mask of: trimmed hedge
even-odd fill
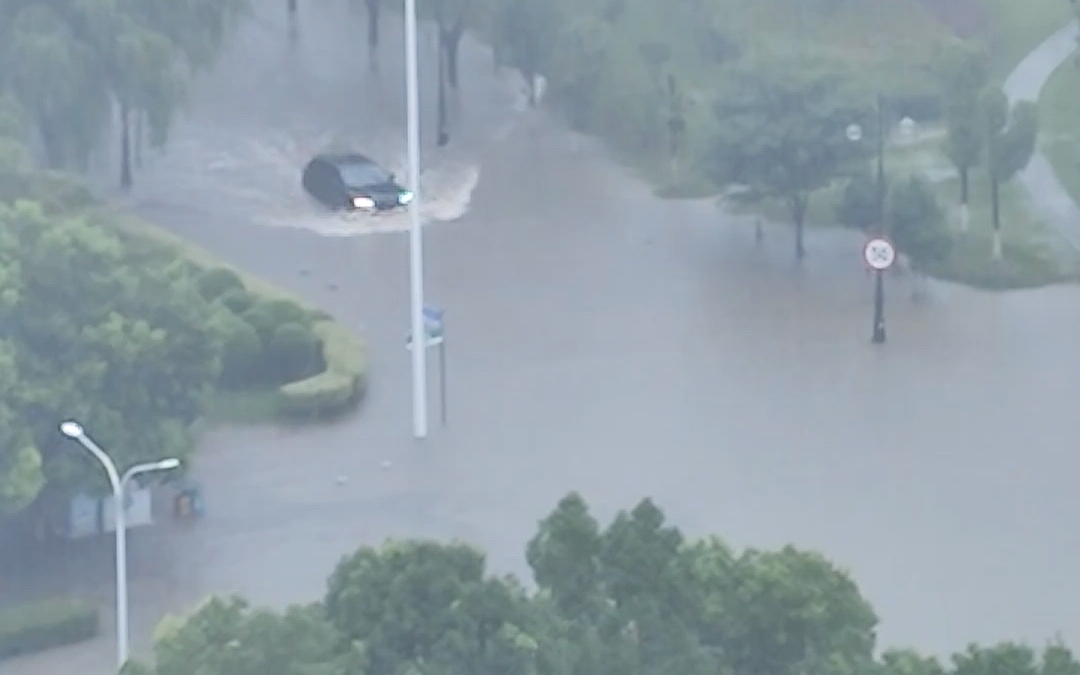
[[[75,643],[95,637],[99,631],[99,613],[97,608],[72,598],[59,598],[4,609],[0,609],[0,660],[23,654],[38,652],[50,648]]]
[[[323,420],[340,416],[352,410],[362,398],[366,388],[366,355],[362,344],[354,334],[337,322],[326,320],[314,324],[313,331],[322,341],[326,368],[323,372],[310,378],[284,385],[279,390],[282,398],[281,411],[284,416],[300,420]]]

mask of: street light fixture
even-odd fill
[[[175,458],[168,458],[153,462],[136,465],[128,469],[121,475],[110,457],[88,436],[80,422],[69,420],[61,423],[58,428],[63,436],[77,442],[93,455],[103,466],[107,474],[113,494],[114,504],[116,543],[116,605],[117,639],[117,667],[120,671],[128,661],[129,649],[126,557],[126,517],[124,499],[126,485],[135,476],[149,472],[170,470],[180,467],[180,461]]]
[[[884,117],[885,97],[879,93],[876,102],[876,161],[875,206],[876,228],[879,236],[884,236],[886,232],[885,219],[885,205],[886,191],[884,161],[885,129]],[[884,270],[875,270],[875,287],[872,344],[882,344],[886,342],[886,336],[884,312]],[[863,137],[862,126],[852,123],[846,128],[845,135],[851,142],[859,142]],[[914,123],[910,118],[905,118],[904,131],[913,131]]]

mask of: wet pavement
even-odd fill
[[[131,537],[134,646],[145,654],[155,619],[211,593],[241,592],[260,604],[305,601],[319,595],[336,560],[357,546],[391,537],[463,537],[487,549],[493,569],[526,574],[523,545],[563,493],[579,489],[603,519],[649,495],[689,534],[717,533],[738,546],[770,547],[790,543],[819,549],[851,571],[882,618],[881,642],[944,653],[974,641],[1021,639],[1040,644],[1057,633],[1076,646],[1080,504],[1072,490],[1075,447],[1080,290],[1070,287],[996,295],[931,283],[928,298],[915,303],[909,277],[888,280],[889,344],[870,345],[872,283],[860,266],[861,239],[841,231],[810,231],[806,264],[794,265],[790,228],[769,226],[759,246],[749,225],[704,201],[664,202],[608,159],[597,144],[513,107],[513,90],[493,73],[488,53],[471,46],[463,56],[461,106],[454,149],[424,152],[431,166],[455,167],[427,189],[444,207],[425,230],[428,299],[446,310],[449,424],[442,429],[433,395],[431,436],[422,443],[411,438],[406,236],[394,232],[343,236],[348,227],[290,195],[282,180],[326,134],[376,145],[393,162],[404,97],[372,98],[360,14],[351,28],[336,0],[305,19],[300,44],[308,75],[290,81],[288,44],[269,14],[248,31],[199,99],[172,142],[186,158],[150,161],[131,200],[140,211],[226,258],[328,309],[367,340],[373,359],[370,394],[359,416],[313,430],[227,429],[206,434],[195,471],[206,488],[209,516],[189,528],[166,523]],[[108,632],[93,643],[2,664],[3,675],[108,673],[113,646]],[[107,541],[71,582],[108,600],[110,571]],[[391,84],[401,71],[396,21],[387,20],[380,74]],[[248,172],[217,181],[208,169],[239,164]],[[425,84],[425,128],[430,129],[434,87]],[[436,392],[437,361],[431,357],[431,394]],[[267,219],[295,213],[290,227]]]

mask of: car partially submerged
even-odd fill
[[[332,210],[358,211],[376,213],[405,207],[414,199],[413,193],[396,183],[394,174],[360,153],[344,152],[319,154],[304,167],[301,181],[303,188],[314,198]]]

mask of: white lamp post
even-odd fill
[[[405,24],[406,89],[407,117],[407,152],[409,187],[414,196],[408,207],[410,218],[410,275],[411,297],[411,332],[414,337],[411,350],[412,358],[413,426],[415,438],[424,438],[427,434],[426,354],[423,309],[424,304],[423,277],[422,227],[420,214],[421,200],[419,159],[419,105],[417,23],[416,0],[405,0],[404,14]]]
[[[110,457],[88,436],[80,423],[70,420],[62,423],[59,428],[64,436],[79,443],[97,459],[105,468],[113,492],[114,502],[116,545],[116,612],[117,634],[117,669],[121,670],[128,660],[128,616],[126,554],[126,517],[124,499],[124,490],[130,479],[140,474],[177,468],[180,464],[179,459],[171,458],[133,466],[121,476]]]

